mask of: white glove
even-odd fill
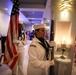
[[[56,42],[54,41],[50,41],[50,46],[54,46],[55,47],[56,46]]]
[[[55,59],[51,60],[51,65],[54,65],[54,60]]]
[[[25,46],[27,43],[27,41],[22,41],[22,42]]]
[[[22,42],[16,39],[15,40],[14,38],[13,43],[18,44]]]

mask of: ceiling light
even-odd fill
[[[8,10],[8,8],[3,8],[6,10]]]
[[[63,0],[60,6],[61,10],[63,10],[67,9],[67,11],[69,7],[70,9],[71,5],[71,4],[69,0]]]
[[[33,13],[34,13],[34,12],[33,11]]]

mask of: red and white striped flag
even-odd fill
[[[12,9],[10,19],[10,24],[8,30],[7,36],[5,44],[5,48],[4,57],[4,64],[7,64],[11,70],[12,69],[13,69],[18,59],[18,54],[16,46],[13,42],[13,40],[18,38],[18,30],[19,16],[19,0],[14,0],[13,8]]]

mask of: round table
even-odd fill
[[[59,63],[58,71],[58,75],[64,75],[64,73],[67,67],[67,64],[71,63],[71,58],[70,60],[67,56],[63,56],[65,57],[65,59],[61,59],[60,56],[62,55],[55,55],[55,61]]]

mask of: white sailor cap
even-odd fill
[[[46,24],[37,24],[32,27],[36,30],[37,29],[43,28],[46,28]]]

